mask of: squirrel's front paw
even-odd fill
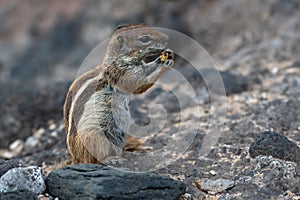
[[[167,49],[163,51],[162,51],[160,56],[159,57],[159,62],[165,66],[165,67],[172,68],[174,64],[174,55],[173,51],[169,50],[171,49]]]

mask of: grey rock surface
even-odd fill
[[[195,182],[197,187],[201,190],[210,194],[215,194],[220,193],[224,191],[234,187],[235,184],[234,181],[223,179],[212,180],[208,179],[204,179]]]
[[[38,199],[36,195],[35,193],[34,195],[34,193],[27,190],[20,190],[22,191],[17,191],[4,193],[0,193],[0,200],[36,200]]]
[[[22,167],[14,168],[6,172],[0,179],[0,192],[4,193],[22,190],[27,190],[32,192],[36,194],[40,194],[44,192],[46,187],[45,184],[44,180],[42,176],[42,173],[40,168],[35,166],[31,166],[27,167]]]
[[[118,170],[101,165],[86,164],[78,164],[76,165],[71,165],[59,170],[52,171],[45,180],[48,192],[51,196],[58,197],[61,199],[136,199],[176,199],[185,192],[185,186],[182,182],[173,180],[171,178],[165,177],[152,173],[136,173],[122,170]]]

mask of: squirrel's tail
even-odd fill
[[[60,169],[68,165],[71,165],[72,163],[72,162],[71,158],[67,158],[69,159],[66,159],[55,164],[49,166],[44,169],[44,173],[47,175],[52,171]]]

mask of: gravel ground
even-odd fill
[[[62,118],[62,108],[68,87],[76,75],[78,68],[91,49],[108,36],[117,24],[127,22],[144,22],[153,26],[174,29],[192,37],[202,45],[218,68],[223,79],[226,91],[226,102],[220,93],[212,100],[207,90],[210,86],[206,79],[215,80],[219,77],[206,66],[200,55],[191,53],[191,59],[199,59],[204,66],[199,73],[184,59],[177,56],[175,69],[187,79],[183,81],[174,80],[167,74],[160,80],[173,80],[168,82],[168,88],[157,85],[145,94],[133,98],[130,104],[132,117],[136,124],[143,127],[140,131],[143,136],[144,145],[152,148],[156,151],[163,149],[163,154],[145,162],[147,152],[123,153],[128,162],[124,165],[129,168],[152,169],[159,166],[156,172],[184,182],[187,186],[186,198],[190,195],[196,199],[300,199],[300,182],[297,156],[291,155],[276,156],[277,147],[281,147],[282,152],[289,151],[289,142],[286,148],[273,140],[267,140],[268,147],[251,157],[249,151],[251,144],[258,141],[265,131],[278,134],[284,138],[288,138],[297,153],[300,142],[300,34],[300,2],[296,0],[249,1],[243,0],[230,0],[216,1],[212,0],[164,1],[155,1],[139,3],[112,1],[86,1],[76,0],[71,3],[62,1],[38,2],[31,0],[25,2],[18,0],[5,0],[0,2],[0,14],[2,22],[0,28],[0,103],[0,157],[9,161],[5,169],[12,168],[16,164],[41,166],[46,173],[53,166],[69,158]],[[220,135],[215,129],[207,129],[212,123],[220,127]],[[196,99],[191,98],[189,91],[196,92]],[[220,179],[222,183],[228,183],[228,187],[220,187]],[[162,148],[168,144],[173,144],[172,148]],[[155,107],[156,103],[163,107]],[[177,130],[183,130],[183,135]],[[190,83],[192,90],[186,83]],[[212,188],[219,188],[212,192]]]

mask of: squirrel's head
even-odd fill
[[[167,45],[168,41],[168,37],[167,35],[157,31],[145,24],[136,24],[134,25],[123,25],[118,27],[113,34],[110,40],[108,47],[108,54],[112,53],[117,56],[136,50],[145,49],[149,47],[153,47],[161,49],[165,49]]]
[[[168,61],[174,59],[173,53],[162,54],[166,49],[168,42],[168,36],[144,24],[138,24],[134,25],[128,25],[119,27],[112,35],[108,45],[106,54],[103,62],[110,66],[104,71],[104,76],[106,76],[106,80],[109,80],[110,84],[117,88],[124,93],[130,93],[137,94],[142,93],[152,86],[163,72],[171,68],[174,62]]]

